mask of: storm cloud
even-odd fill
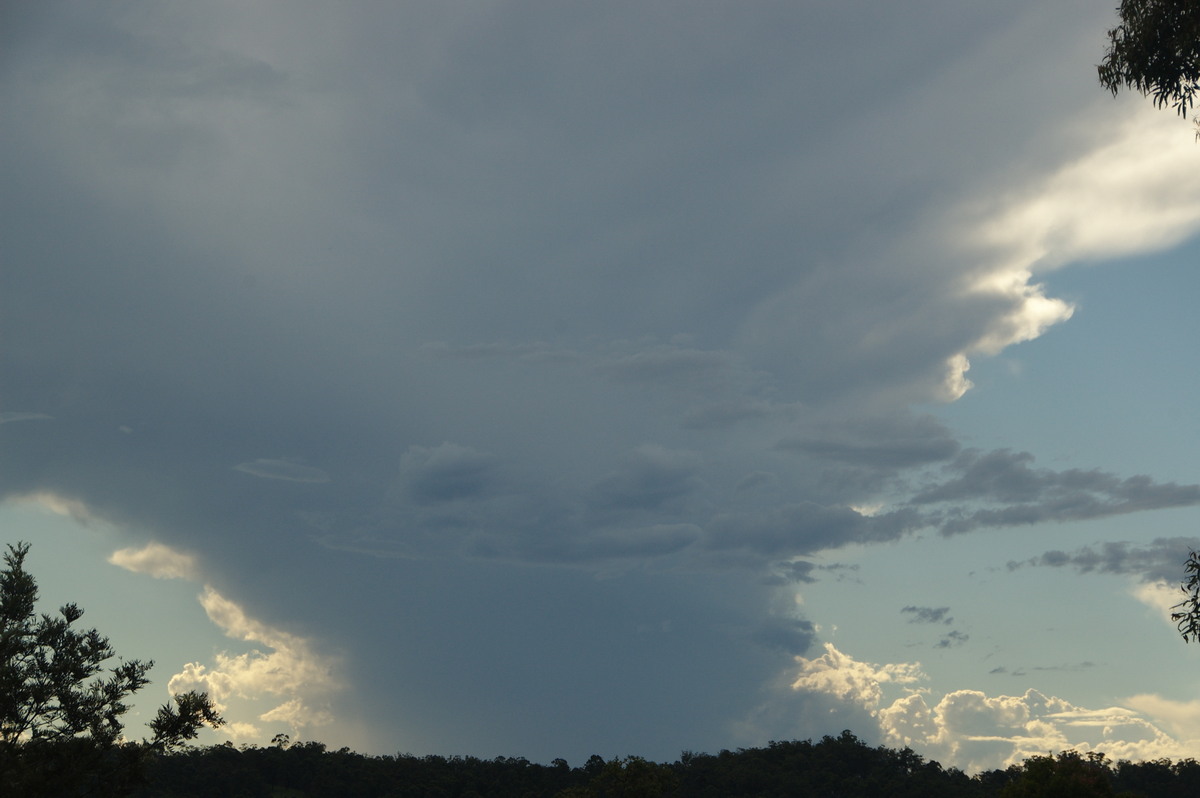
[[[539,1],[459,6],[428,2],[363,7],[334,4],[27,4],[4,11],[0,64],[3,260],[0,306],[0,499],[31,498],[105,524],[124,568],[197,581],[211,622],[269,653],[176,664],[178,685],[255,684],[280,700],[266,717],[244,719],[247,739],[273,722],[315,723],[363,747],[542,757],[720,748],[779,673],[814,646],[822,630],[787,593],[840,566],[809,563],[820,553],[894,543],[931,530],[949,535],[1200,505],[1200,486],[1086,467],[1042,468],[1028,452],[974,446],[931,410],[969,394],[971,365],[1068,322],[1076,305],[1047,289],[1043,275],[1074,262],[1149,250],[1200,230],[1200,188],[1179,179],[1190,153],[1142,117],[1106,127],[1086,74],[1103,9],[1025,1],[979,9],[941,0],[892,7],[862,2],[766,5],[616,2],[586,7]],[[1041,565],[1148,569],[1135,550],[1045,554]],[[838,661],[835,648],[806,672],[805,713],[825,707]],[[1129,238],[1113,238],[1079,198],[1140,199],[1118,211]],[[281,661],[322,689],[257,678]],[[911,606],[902,611],[933,624],[945,608]],[[764,707],[761,729],[789,708]]]

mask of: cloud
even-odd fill
[[[1166,729],[1178,739],[1189,742],[1192,748],[1200,739],[1200,700],[1180,701],[1169,699],[1155,693],[1142,693],[1122,699],[1122,703],[1151,719],[1155,724]]]
[[[943,638],[939,640],[935,647],[941,649],[949,648],[959,646],[965,644],[969,639],[969,635],[957,630],[951,630]]]
[[[309,639],[272,627],[253,618],[237,603],[225,597],[209,585],[205,585],[199,600],[207,616],[227,636],[244,642],[260,644],[268,651],[254,649],[240,654],[218,653],[210,666],[191,661],[169,679],[168,690],[173,694],[195,690],[207,692],[219,710],[228,715],[232,735],[248,739],[259,734],[259,727],[240,718],[246,708],[238,706],[236,715],[229,712],[228,701],[233,698],[254,700],[266,696],[286,699],[276,707],[258,715],[259,721],[288,723],[294,731],[305,727],[328,724],[334,719],[329,705],[330,697],[342,687],[337,675],[339,663],[335,657],[318,653]],[[182,579],[198,581],[200,569],[194,556],[157,542],[151,542],[139,548],[127,548],[115,551],[108,561],[132,572],[146,574],[158,579]]]
[[[605,514],[624,511],[655,511],[686,501],[687,497],[704,487],[698,476],[703,460],[696,452],[671,450],[656,444],[647,444],[638,447],[628,454],[619,468],[603,476],[594,486],[592,504],[595,510]]]
[[[182,579],[195,581],[199,579],[199,569],[195,557],[156,542],[151,542],[139,548],[126,548],[115,551],[108,559],[110,563],[130,571],[149,575],[157,579]]]
[[[877,665],[858,661],[840,651],[832,643],[824,643],[825,654],[814,659],[796,658],[798,665],[797,674],[791,685],[791,690],[829,693],[843,700],[862,704],[870,707],[878,705],[882,698],[882,685],[887,684],[912,685],[928,678],[921,670],[921,663],[900,663]]]
[[[838,437],[786,440],[779,443],[778,448],[804,453],[820,460],[838,462],[879,469],[896,469],[947,461],[958,453],[960,446],[948,429],[930,416],[901,416],[891,418],[875,418],[859,419],[840,428]]]
[[[209,618],[228,636],[245,642],[262,644],[268,651],[254,650],[239,654],[217,653],[211,666],[195,662],[188,663],[169,680],[168,689],[172,694],[194,690],[207,692],[222,712],[229,698],[256,699],[266,695],[285,699],[282,703],[258,716],[261,721],[287,723],[294,730],[331,723],[333,717],[328,705],[329,697],[341,687],[335,675],[336,660],[316,652],[306,639],[272,627],[249,617],[239,605],[229,600],[207,585],[199,599]]]
[[[790,730],[807,726],[803,718],[793,713],[822,707],[826,732],[853,718],[859,721],[855,732],[893,747],[907,746],[928,757],[969,772],[1006,767],[1032,755],[1071,749],[1103,752],[1112,758],[1136,760],[1186,756],[1188,742],[1180,737],[1193,733],[1193,707],[1146,696],[1131,698],[1127,705],[1091,710],[1029,688],[1021,695],[990,696],[978,690],[962,689],[946,692],[935,703],[931,701],[926,676],[919,663],[862,663],[826,642],[824,655],[814,658],[796,657],[796,666],[778,687],[772,702],[759,707],[740,727],[744,733],[790,734]],[[1161,730],[1151,710],[1166,718],[1178,718],[1176,738]],[[763,721],[776,723],[772,729]]]
[[[1147,545],[1122,541],[1111,541],[1083,547],[1070,553],[1059,550],[1051,550],[1029,560],[1008,562],[1007,566],[1010,571],[1026,567],[1071,567],[1082,573],[1093,573],[1131,575],[1146,583],[1165,582],[1180,582],[1182,565],[1191,550],[1200,549],[1200,538],[1175,537],[1171,538],[1157,538]]]
[[[953,618],[948,615],[950,608],[946,607],[935,608],[914,606],[910,605],[901,609],[901,614],[908,614],[913,617],[908,618],[908,623],[942,623],[948,625],[953,622]]]
[[[723,384],[734,369],[733,360],[729,353],[694,349],[672,345],[659,345],[651,348],[610,359],[602,368],[615,379],[634,383],[665,384],[679,387],[700,388],[707,386]]]
[[[445,442],[435,447],[411,446],[401,458],[400,474],[397,484],[419,504],[436,504],[476,498],[483,495],[495,478],[496,461],[493,456],[475,449],[450,442]]]
[[[268,479],[307,483],[324,483],[330,480],[329,475],[320,469],[288,460],[276,459],[258,459],[236,465],[233,469],[255,476]]]
[[[1175,622],[1170,620],[1170,616],[1177,610],[1177,606],[1181,600],[1180,582],[1152,581],[1140,583],[1132,592],[1135,599],[1156,610],[1156,616],[1176,629]]]
[[[349,648],[361,678],[343,680],[375,714],[365,741],[404,739],[476,752],[500,739],[560,756],[639,738],[670,756],[666,719],[716,738],[781,656],[809,646],[807,623],[771,615],[767,581],[843,573],[788,560],[938,529],[951,533],[1196,504],[1198,488],[1095,470],[1051,471],[1014,452],[963,451],[962,436],[914,407],[963,397],[970,365],[1071,317],[1044,275],[1072,260],[1154,249],[1195,230],[1197,153],[1187,132],[1170,144],[1166,125],[1112,131],[1078,82],[1102,12],[1023,0],[1003,8],[928,0],[911,7],[775,4],[750,14],[732,5],[697,16],[688,5],[505,3],[451,10],[444,4],[383,4],[358,12],[333,4],[266,16],[240,3],[209,13],[136,1],[123,7],[84,3],[60,14],[28,3],[7,49],[0,99],[23,112],[3,132],[6,291],[0,293],[0,372],[8,410],[1,423],[0,497],[45,496],[77,517],[102,519],[139,541],[113,560],[146,573],[212,580],[207,608],[262,654],[231,653],[179,675],[225,692],[270,697],[261,718],[319,718],[326,700],[266,671],[315,675],[324,645]],[[668,618],[690,648],[642,650],[624,632]],[[558,676],[592,686],[567,713],[540,688]],[[450,710],[484,685],[495,717]],[[812,718],[843,699],[807,690]],[[681,651],[718,652],[688,674]],[[152,540],[195,558],[187,562],[142,545]],[[627,669],[604,667],[613,652],[633,652]],[[543,634],[543,618],[561,608],[565,621]],[[697,703],[697,685],[722,685]],[[900,76],[882,94],[879,74]]]
[[[761,645],[795,656],[807,653],[817,635],[813,622],[803,619],[772,617],[763,623],[753,634],[753,640]]]
[[[44,508],[57,515],[69,517],[86,526],[97,520],[91,509],[82,501],[50,491],[40,491],[14,497],[15,501],[32,503]]]
[[[1195,157],[1169,115],[1140,114],[1130,119],[1115,139],[1080,156],[1009,201],[1008,207],[979,230],[985,242],[1010,246],[1019,243],[1019,261],[1041,269],[1054,268],[1072,261],[1168,249],[1200,230],[1200,192],[1171,178],[1171,170],[1183,159]]]
[[[706,430],[725,429],[741,422],[766,418],[777,413],[796,413],[795,409],[787,406],[779,407],[762,400],[752,399],[738,399],[712,403],[691,407],[686,411],[682,420],[682,426],[687,429]]]
[[[781,506],[767,512],[747,512],[716,515],[706,528],[708,548],[719,551],[739,550],[770,558],[805,555],[858,543],[880,542],[899,538],[908,533],[924,527],[927,523],[919,514],[908,510],[901,510],[875,515],[866,515],[850,507],[824,506],[814,503],[800,503]]]
[[[37,420],[51,420],[53,417],[44,413],[30,412],[6,411],[0,413],[0,424]]]
[[[1076,521],[1149,510],[1200,504],[1200,485],[1159,484],[1145,474],[1124,478],[1103,471],[1072,469],[1061,471],[1032,468],[1032,454],[1001,449],[988,452],[967,449],[944,470],[950,478],[919,490],[908,502],[913,506],[950,505],[931,516],[944,534],[957,534],[987,527],[1018,526],[1051,521]],[[995,505],[981,508],[971,506],[978,503]]]

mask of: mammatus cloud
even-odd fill
[[[956,766],[968,772],[1005,767],[1033,755],[1062,750],[1101,751],[1112,758],[1143,759],[1186,756],[1200,724],[1200,715],[1191,704],[1177,704],[1151,696],[1135,696],[1124,705],[1100,709],[1082,708],[1030,688],[1020,696],[992,696],[968,688],[945,693],[934,703],[925,684],[928,680],[919,663],[872,664],[858,661],[826,642],[826,653],[816,658],[795,657],[797,665],[776,690],[772,702],[759,708],[740,729],[744,732],[790,735],[805,728],[804,716],[793,713],[820,707],[824,713],[858,721],[862,726],[845,726],[892,747],[908,746],[946,766]],[[1161,730],[1170,721],[1172,735]]]
[[[218,653],[210,666],[190,661],[168,681],[168,689],[172,694],[194,690],[207,692],[229,723],[228,732],[243,738],[259,736],[260,728],[242,718],[243,707],[230,708],[230,699],[256,700],[269,696],[282,703],[256,716],[260,722],[285,723],[295,732],[307,727],[323,725],[333,721],[328,699],[341,687],[336,673],[338,664],[335,658],[316,652],[310,640],[272,627],[248,616],[241,607],[206,584],[199,599],[209,619],[230,638],[263,646],[240,654]],[[128,570],[162,579],[177,578],[198,582],[200,570],[194,557],[156,542],[152,542],[142,547],[122,549],[112,554],[108,561]]]

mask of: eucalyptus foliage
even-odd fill
[[[1131,88],[1152,97],[1157,107],[1171,106],[1182,116],[1186,117],[1195,100],[1195,95],[1200,85],[1200,3],[1195,0],[1124,0],[1117,9],[1121,22],[1108,32],[1109,44],[1103,61],[1097,67],[1100,83],[1115,95],[1122,88]]]
[[[1184,564],[1186,576],[1181,588],[1186,598],[1171,608],[1179,611],[1172,613],[1171,619],[1177,623],[1177,627],[1185,642],[1200,642],[1200,552],[1192,551]]]

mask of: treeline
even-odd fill
[[[956,768],[946,768],[911,751],[869,746],[848,731],[816,741],[772,742],[766,747],[707,754],[686,752],[674,763],[655,763],[636,756],[606,760],[597,755],[575,768],[559,758],[547,766],[522,759],[398,755],[369,757],[346,749],[331,751],[316,741],[292,744],[285,740],[269,747],[223,745],[190,749],[156,758],[148,764],[146,784],[133,794],[139,798],[489,798],[598,798],[667,796],[705,798],[835,796],[839,798],[939,798],[1073,796],[1144,796],[1148,798],[1194,798],[1200,794],[1200,764],[1193,760],[1113,763],[1100,754],[1062,753],[1055,757],[1033,757],[1022,764],[969,776]]]

